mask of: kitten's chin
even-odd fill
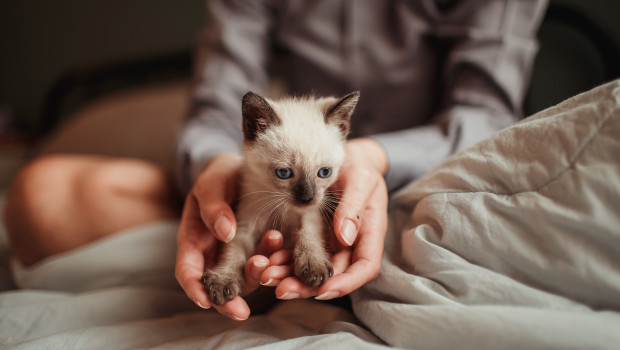
[[[304,203],[296,202],[292,203],[291,208],[297,212],[302,212],[310,208],[317,206],[318,201],[313,201],[308,203]]]

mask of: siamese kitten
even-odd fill
[[[326,191],[336,180],[345,155],[344,145],[349,129],[350,118],[359,99],[359,92],[355,91],[341,98],[296,98],[272,101],[252,92],[245,93],[242,100],[243,130],[243,151],[244,159],[241,172],[240,197],[236,213],[238,225],[236,235],[232,241],[224,245],[218,264],[204,273],[202,281],[212,302],[219,305],[237,296],[244,288],[244,277],[243,270],[247,260],[253,253],[262,235],[269,229],[278,229],[284,236],[285,242],[293,242],[294,273],[305,284],[312,287],[320,286],[334,273],[326,245],[326,221],[330,220],[327,209],[330,205]]]

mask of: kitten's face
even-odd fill
[[[246,94],[243,105],[244,115],[244,150],[247,170],[250,174],[245,178],[254,190],[258,188],[284,197],[294,207],[301,208],[321,203],[327,190],[336,180],[345,155],[344,146],[349,127],[349,120],[360,94],[356,92],[339,99],[332,98],[283,100],[278,102],[268,101],[253,93]]]

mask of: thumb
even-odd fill
[[[237,189],[239,162],[239,158],[220,157],[216,157],[199,177],[192,191],[198,205],[200,217],[207,228],[221,241],[228,243],[233,239],[236,233],[236,223],[235,216],[230,205],[236,196]]]
[[[198,207],[200,219],[209,230],[211,232],[221,241],[227,243],[231,241],[235,237],[236,231],[236,222],[234,214],[231,208],[225,200],[221,191],[215,190],[201,194],[201,193],[194,194]]]
[[[236,224],[234,216],[230,207],[224,204],[219,208],[221,209],[212,210],[213,214],[206,214],[200,213],[205,221],[204,217],[210,218],[206,220],[209,220],[212,224],[212,231],[219,240],[225,243],[229,242],[235,237],[236,233]]]
[[[334,223],[336,236],[342,245],[349,246],[353,245],[356,240],[357,236],[362,224],[362,213],[366,206],[370,196],[376,185],[376,178],[368,168],[347,168],[340,176],[339,181],[344,190],[334,215]]]

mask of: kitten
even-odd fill
[[[336,180],[345,155],[344,145],[349,129],[350,118],[359,99],[359,92],[355,91],[339,99],[333,97],[286,99],[275,102],[264,98],[252,92],[246,93],[242,100],[243,130],[243,151],[244,159],[241,172],[240,197],[236,212],[238,224],[237,232],[233,240],[223,246],[219,262],[203,275],[202,282],[213,303],[219,305],[237,296],[244,288],[244,265],[255,249],[262,235],[269,229],[277,229],[285,236],[285,242],[293,240],[294,273],[303,283],[312,287],[320,286],[334,273],[326,245],[325,214],[330,204],[326,191]]]

